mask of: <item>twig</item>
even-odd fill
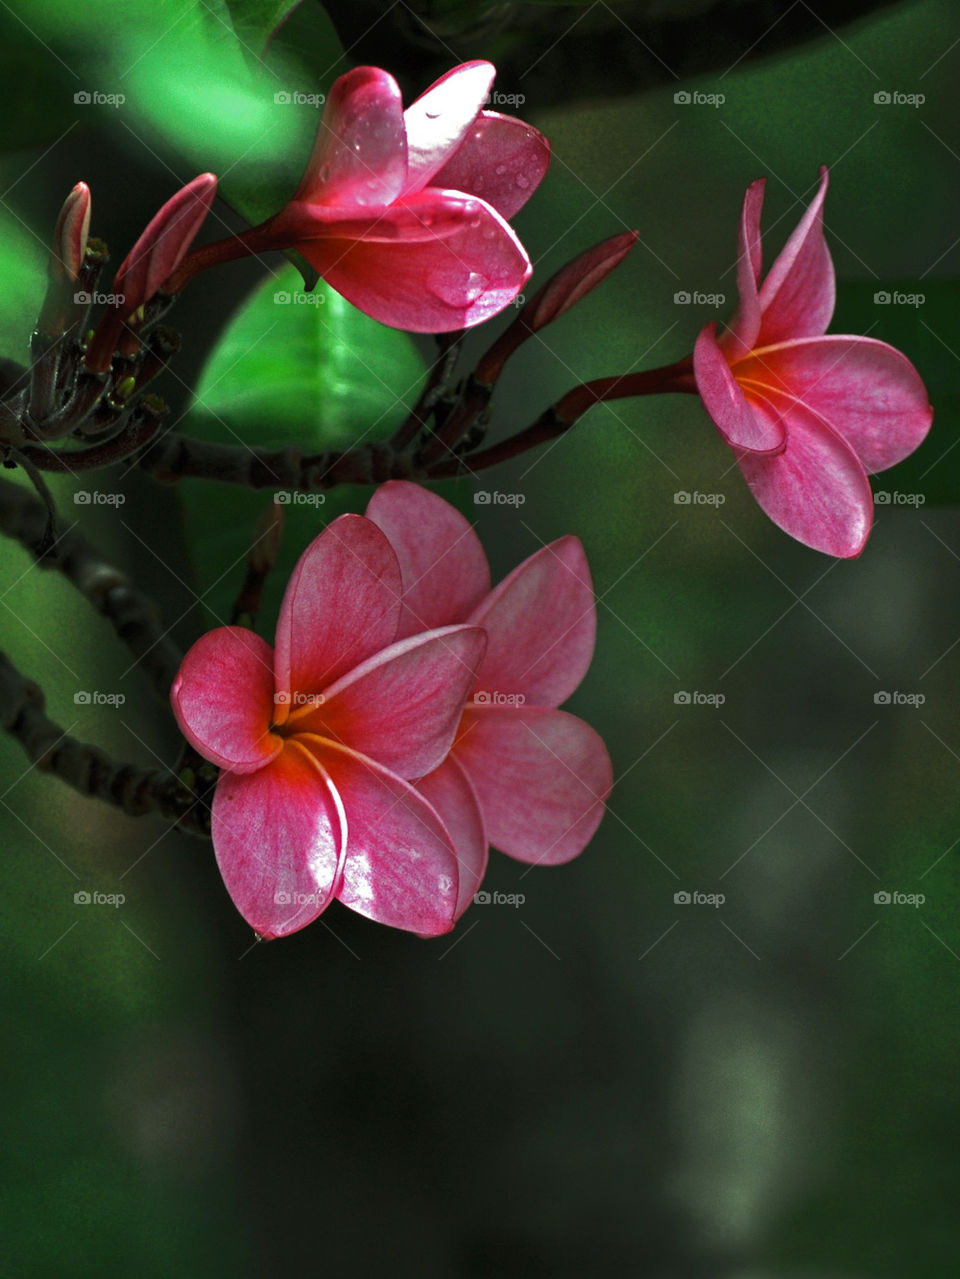
[[[109,620],[120,639],[125,643],[164,701],[181,663],[182,654],[161,626],[157,606],[133,585],[121,571],[106,561],[77,528],[68,527],[61,519],[54,522],[54,548],[44,551],[44,542],[47,514],[42,504],[27,490],[0,478],[0,531],[17,540],[33,554],[40,568],[59,570],[95,608]]]
[[[114,761],[102,750],[71,737],[46,715],[44,694],[37,684],[23,677],[4,654],[0,651],[0,725],[17,740],[38,770],[55,775],[80,793],[113,805],[132,817],[154,813],[174,821],[185,832],[208,837],[210,832],[210,814],[206,790],[198,794],[173,773]]]

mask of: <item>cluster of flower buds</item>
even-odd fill
[[[100,292],[100,278],[108,257],[105,244],[90,237],[91,195],[86,183],[78,183],[69,194],[57,219],[48,264],[48,285],[31,343],[31,366],[16,378],[7,377],[0,420],[3,442],[30,474],[50,506],[49,495],[37,476],[42,471],[77,471],[102,466],[133,454],[152,439],[161,425],[166,407],[156,396],[141,394],[179,348],[179,335],[158,323],[170,300],[161,291],[162,282],[184,258],[210,207],[216,188],[215,176],[204,173],[178,192],[153,218],[116,273],[110,293]],[[68,437],[82,446],[56,451],[50,444]],[[102,315],[96,328],[88,331],[89,318],[95,307]]]

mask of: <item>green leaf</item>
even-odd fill
[[[262,55],[275,31],[300,4],[302,0],[225,0],[235,32],[239,41],[246,46],[258,57]]]
[[[29,360],[28,338],[35,324],[46,287],[46,257],[43,241],[30,235],[19,220],[0,207],[0,278],[3,282],[3,303],[0,309],[0,355],[25,363]],[[8,170],[5,164],[0,169],[0,181],[6,185]]]
[[[123,21],[111,14],[110,40],[104,40],[102,9],[68,0],[35,0],[30,25],[46,54],[40,64],[59,78],[48,93],[39,82],[51,123],[39,117],[39,137],[72,124],[110,130],[128,146],[147,148],[185,180],[204,170],[222,175],[219,194],[253,224],[278,211],[296,188],[311,149],[329,84],[344,67],[342,47],[330,21],[319,4],[298,5],[288,0],[122,0]],[[74,103],[76,91],[102,95],[111,102]],[[0,7],[0,34],[6,39],[14,34]],[[264,46],[280,21],[282,25],[265,52]]]
[[[372,321],[328,288],[313,294],[300,293],[297,269],[288,266],[256,288],[224,330],[202,373],[184,431],[204,440],[278,448],[294,443],[306,452],[346,448],[389,438],[415,401],[426,367],[411,336]],[[211,590],[206,603],[217,623],[226,622],[243,573],[243,563],[258,517],[273,498],[272,492],[253,492],[207,483],[185,486],[187,538],[196,551],[197,574],[203,590]],[[275,611],[284,583],[301,552],[324,525],[342,511],[362,509],[369,491],[349,488],[286,504],[282,557],[271,579],[267,611]]]

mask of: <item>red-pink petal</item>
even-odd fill
[[[480,111],[488,95],[496,73],[491,63],[483,61],[472,61],[457,66],[434,82],[404,113],[407,141],[408,163],[407,191],[421,190],[452,156]]]
[[[401,599],[401,579],[397,558],[385,536],[371,521],[353,514],[336,518],[307,548],[291,575],[282,601],[276,635],[275,671],[277,692],[289,699],[276,707],[275,722],[284,722],[290,709],[289,695],[317,693],[395,639]]]
[[[701,332],[694,347],[693,366],[697,388],[706,409],[725,442],[732,447],[766,454],[778,452],[784,447],[785,437],[782,426],[777,418],[756,410],[745,395],[715,335],[715,323],[710,323]]]
[[[431,185],[480,196],[507,219],[512,218],[529,199],[545,176],[550,161],[550,143],[538,130],[516,118],[491,112],[481,112],[451,157],[435,175]]]
[[[171,703],[180,729],[189,742],[206,758],[219,767],[239,773],[249,773],[262,768],[282,750],[282,740],[270,731],[274,710],[273,651],[265,641],[248,628],[221,627],[202,636],[186,654],[171,690]]]
[[[124,297],[119,305],[123,315],[130,315],[153,296],[164,282],[179,266],[208,213],[216,192],[217,177],[210,172],[198,176],[171,197],[153,217],[118,269],[114,283],[114,292]]]
[[[491,208],[478,199],[475,212],[455,234],[421,243],[381,243],[357,240],[325,239],[300,243],[298,248],[323,278],[357,308],[385,324],[415,332],[445,332],[473,326],[500,312],[519,292],[532,270],[525,250],[507,223]]]
[[[400,562],[404,599],[398,635],[402,636],[462,622],[490,591],[490,573],[486,555],[472,525],[453,505],[430,491],[409,481],[388,481],[374,493],[365,515],[380,527],[390,541]]]
[[[847,558],[859,555],[869,535],[873,516],[873,500],[865,470],[850,446],[826,424],[801,404],[782,395],[769,396],[775,410],[782,412],[787,432],[787,448],[772,458],[748,453],[738,458],[740,468],[756,500],[774,523],[800,542],[830,555]]]
[[[731,363],[748,352],[754,344],[761,327],[761,316],[758,290],[762,259],[760,225],[765,179],[758,179],[749,186],[745,194],[741,215],[739,231],[737,273],[739,301],[737,310],[727,330],[719,340]]]
[[[438,813],[451,837],[459,868],[459,887],[455,917],[459,918],[469,906],[484,877],[488,862],[488,844],[478,799],[469,778],[457,761],[455,754],[451,754],[437,769],[417,782],[416,786]]]
[[[411,785],[373,761],[318,738],[315,745],[333,779],[347,815],[347,849],[337,896],[345,905],[372,920],[429,937],[449,931],[454,922],[458,888],[458,866],[451,839],[437,813]]]
[[[567,536],[541,549],[513,570],[474,611],[468,621],[487,629],[488,647],[477,677],[475,701],[487,697],[489,706],[497,703],[498,698],[510,697],[522,704],[553,707],[565,700],[581,682],[589,666],[595,643],[596,606],[590,573],[583,548],[577,537]]]
[[[245,920],[264,938],[278,938],[299,930],[322,913],[336,891],[347,831],[341,802],[321,762],[294,742],[287,742],[282,753],[255,774],[221,773],[212,808],[212,836],[218,865],[230,895]]]
[[[454,235],[479,214],[480,203],[476,198],[462,193],[431,188],[396,201],[386,208],[367,213],[346,209],[344,205],[327,206],[306,202],[291,202],[270,222],[273,243],[295,245],[304,252],[308,251],[311,241],[321,239],[340,241],[357,239],[375,243],[404,244],[435,241]]]
[[[436,768],[450,750],[465,702],[486,645],[486,634],[478,627],[457,626],[419,634],[400,641],[363,662],[327,689],[322,703],[315,708],[293,709],[287,724],[287,732],[320,734],[372,759],[404,778],[418,778]]]
[[[759,295],[762,317],[760,332],[755,344],[759,346],[771,345],[794,338],[822,335],[828,327],[835,305],[835,278],[832,260],[823,233],[822,212],[828,184],[828,173],[825,165],[820,172],[820,183],[817,193],[763,282]]]
[[[378,68],[362,66],[349,71],[334,82],[327,100],[311,157],[295,197],[296,201],[350,207],[383,207],[400,195],[406,180],[406,140],[400,89],[391,75]]]
[[[760,350],[736,367],[739,377],[785,391],[824,420],[852,447],[868,473],[878,472],[900,462],[920,445],[930,428],[933,414],[921,377],[905,355],[885,343],[865,337],[830,335],[788,342]]]
[[[612,766],[602,739],[589,725],[564,711],[527,707],[519,708],[468,708],[454,754],[471,780],[479,800],[487,837],[493,846],[521,861],[549,865],[567,862],[582,851],[599,825],[612,784]]]

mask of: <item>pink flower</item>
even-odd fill
[[[404,112],[397,83],[385,70],[361,66],[340,77],[332,87],[311,159],[293,201],[249,238],[252,246],[296,248],[331,286],[364,312],[389,325],[413,331],[440,332],[472,326],[498,313],[516,296],[532,271],[527,254],[506,220],[521,208],[545,175],[550,145],[535,129],[511,117],[481,111],[496,72],[491,63],[479,61],[462,64],[441,78]]]
[[[489,640],[448,759],[415,784],[442,817],[455,842],[460,865],[458,917],[469,904],[486,870],[489,843],[522,862],[551,865],[569,861],[582,851],[598,827],[612,783],[612,768],[604,743],[588,724],[557,707],[579,686],[593,656],[596,622],[595,598],[583,549],[576,537],[564,537],[529,557],[491,591],[489,566],[477,536],[468,521],[446,501],[410,482],[391,481],[377,489],[366,513],[388,535],[400,561],[404,591],[399,633],[408,636],[424,628],[465,623],[485,628]]]
[[[432,936],[451,928],[458,897],[458,858],[438,812],[407,780],[431,772],[447,755],[485,647],[484,631],[473,625],[447,626],[416,635],[401,630],[401,569],[386,536],[368,519],[347,514],[331,523],[306,550],[289,581],[280,611],[275,650],[250,630],[224,626],[205,635],[188,651],[171,692],[173,708],[184,735],[203,756],[221,768],[212,809],[212,838],[222,876],[238,910],[261,936],[273,938],[292,933],[316,918],[334,897],[369,919]]]
[[[859,555],[872,527],[873,501],[867,474],[893,466],[919,447],[931,425],[932,413],[923,383],[909,359],[889,345],[861,336],[824,335],[834,310],[835,282],[832,260],[823,235],[822,212],[829,177],[824,166],[818,192],[762,283],[760,222],[764,181],[755,181],[746,192],[740,224],[738,270],[739,306],[728,330],[717,340],[714,323],[707,326],[697,339],[693,362],[696,384],[707,411],[730,447],[757,501],[774,522],[802,543],[840,558]]]

